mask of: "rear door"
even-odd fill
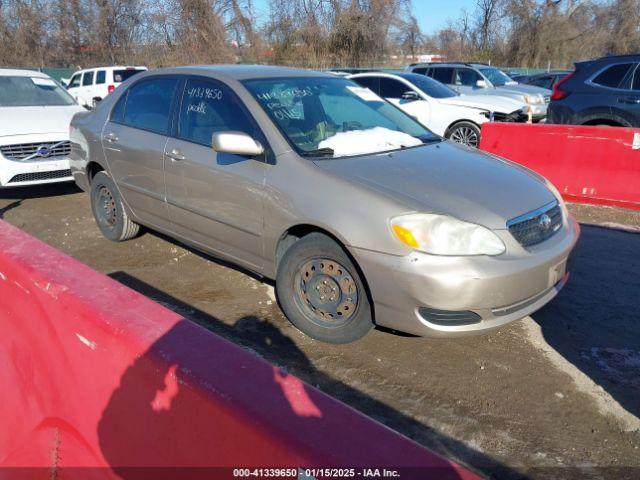
[[[254,158],[217,152],[212,149],[212,136],[214,132],[237,131],[246,133],[263,144],[269,150],[264,136],[242,102],[230,87],[220,81],[203,77],[189,77],[185,83],[176,117],[176,127],[165,147],[165,172],[168,209],[173,223],[173,230],[182,237],[223,255],[255,271],[260,271],[263,266],[263,206],[264,184],[267,165],[265,158]]]
[[[135,83],[122,95],[111,113],[111,117],[103,129],[102,138],[103,148],[108,161],[111,173],[125,200],[136,216],[144,223],[168,230],[170,225],[165,197],[164,170],[164,151],[170,129],[173,104],[178,83],[178,78],[173,76],[155,76]]]

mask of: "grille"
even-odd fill
[[[65,156],[69,156],[71,150],[70,141],[62,141],[60,142],[50,142],[32,143],[9,145],[0,147],[0,153],[6,158],[10,160],[22,160],[36,153],[40,148],[44,147],[48,150],[35,158],[36,159]]]
[[[499,112],[494,112],[493,117],[494,121],[499,122],[505,122],[522,123],[528,121],[528,115],[519,110],[507,114]]]
[[[8,183],[12,183],[27,182],[47,180],[65,178],[73,176],[70,169],[64,170],[19,174],[14,176]]]
[[[534,211],[509,221],[507,225],[511,233],[523,247],[528,247],[536,245],[548,239],[560,230],[562,223],[562,212],[560,207],[557,202],[553,203]]]

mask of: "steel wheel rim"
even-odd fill
[[[470,146],[477,147],[478,143],[478,136],[474,129],[470,127],[463,126],[455,129],[450,137],[452,141],[465,145]]]
[[[351,273],[340,263],[327,258],[317,258],[305,262],[298,271],[295,281],[295,294],[296,300],[312,321],[318,325],[325,327],[338,327],[349,323],[353,318],[358,308],[359,296],[358,287]]]
[[[106,186],[101,186],[98,192],[97,205],[97,214],[101,224],[110,229],[114,229],[117,221],[117,212],[115,200],[110,190]]]

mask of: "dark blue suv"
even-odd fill
[[[554,86],[548,113],[547,123],[586,125],[601,125],[635,127],[640,127],[640,54],[611,56],[575,63],[575,71],[566,76]]]

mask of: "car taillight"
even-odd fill
[[[550,100],[560,100],[566,97],[570,93],[560,88],[562,84],[572,77],[576,72],[571,72],[561,79],[557,84],[553,86],[553,92]]]
[[[112,91],[115,89],[115,85],[109,85],[108,88],[108,93],[114,92]]]

